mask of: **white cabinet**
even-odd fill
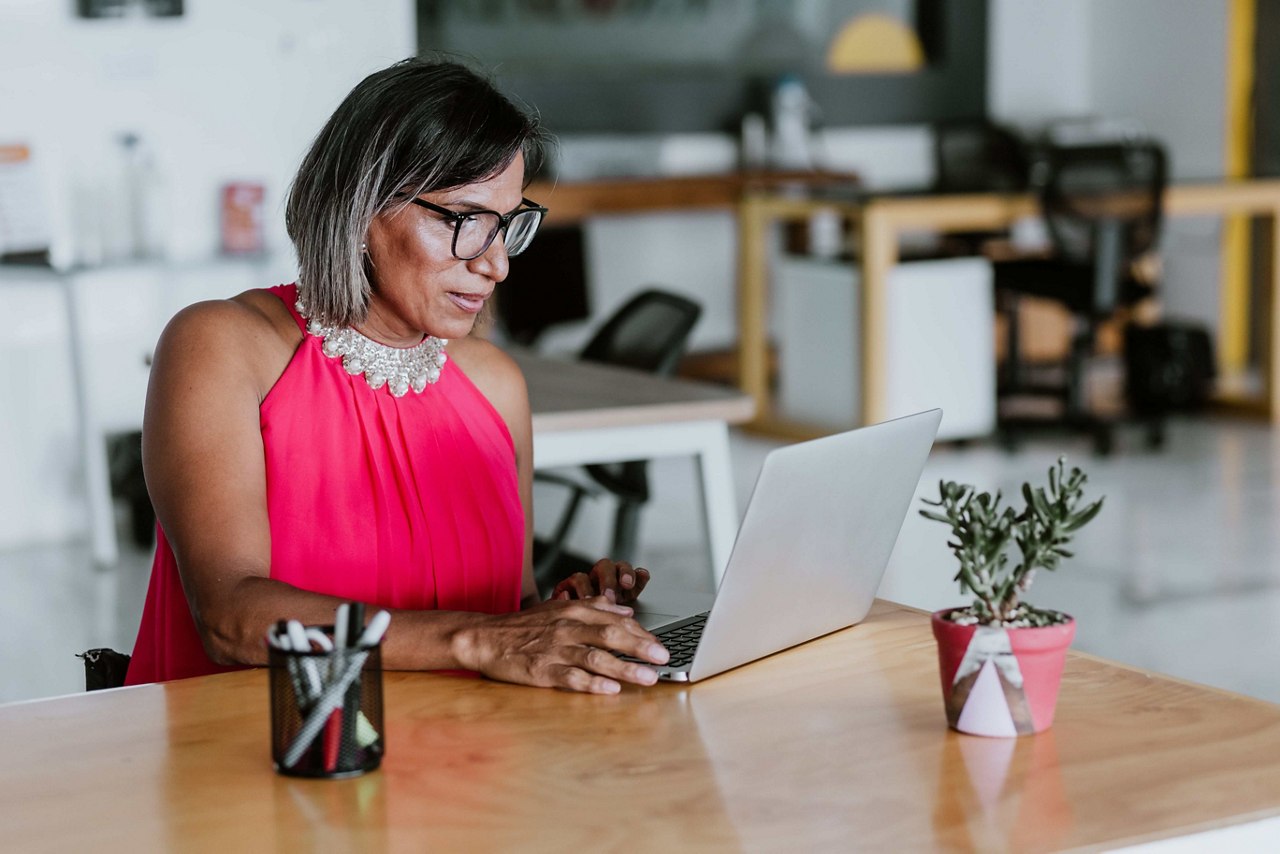
[[[0,317],[4,330],[0,337],[0,465],[0,549],[25,543],[61,541],[84,530],[86,517],[78,438],[72,358],[68,348],[69,328],[63,293],[51,277],[7,276],[0,280]]]
[[[939,406],[944,413],[938,437],[945,440],[989,435],[995,428],[994,304],[991,265],[983,258],[961,258],[903,263],[895,267],[888,280],[886,411],[891,418]],[[828,427],[849,428],[860,421],[859,273],[851,264],[803,258],[785,258],[777,261],[773,277],[779,365],[778,407],[784,417]]]

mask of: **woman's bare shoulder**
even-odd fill
[[[180,371],[187,367],[198,368],[207,375],[244,379],[258,387],[263,396],[283,371],[302,337],[302,333],[281,300],[266,291],[252,290],[228,299],[204,301],[187,306],[172,318],[161,335],[156,352],[156,367]]]
[[[518,365],[509,355],[487,340],[473,336],[450,341],[446,350],[449,358],[455,362],[500,413],[509,421],[514,417],[527,417],[528,403],[524,377]]]

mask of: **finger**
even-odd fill
[[[615,563],[615,567],[619,586],[622,590],[629,591],[634,588],[636,581],[636,570],[629,562],[621,561]]]
[[[616,597],[611,590],[599,596],[594,596],[587,599],[581,600],[581,604],[586,605],[595,610],[628,617],[634,615],[634,609],[629,606],[617,603]],[[590,622],[598,622],[598,620],[586,620]]]
[[[641,685],[651,685],[657,682],[657,673],[650,667],[632,662],[626,662],[609,652],[597,647],[580,646],[568,650],[568,658],[584,671],[611,679]]]
[[[568,665],[555,665],[547,670],[553,681],[554,686],[585,693],[604,694],[617,694],[621,689],[621,685],[615,680],[591,673],[581,668]]]
[[[571,598],[572,592],[572,585],[569,578],[565,578],[558,582],[553,589],[551,598],[559,600]]]
[[[629,589],[624,591],[621,601],[626,602],[632,602],[637,599],[649,581],[651,576],[647,569],[641,568],[635,568],[633,586]]]
[[[596,596],[590,579],[585,574],[580,572],[572,575],[558,583],[555,588],[555,593],[565,592],[569,594],[568,598],[585,600]]]
[[[655,664],[665,664],[669,659],[669,653],[656,638],[631,619],[615,620],[592,627],[594,636],[588,641],[589,645],[600,647],[627,655]]]
[[[576,598],[583,599],[589,599],[594,597],[598,594],[598,589],[588,575],[584,573],[576,573],[572,578],[574,591]]]
[[[619,584],[617,565],[609,559],[599,559],[592,567],[589,574],[595,585],[595,589],[602,593],[609,589],[617,590]]]

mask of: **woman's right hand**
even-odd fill
[[[622,682],[650,686],[658,680],[652,667],[619,659],[614,651],[659,665],[667,662],[670,656],[654,636],[632,619],[633,609],[613,603],[605,595],[577,601],[549,601],[519,612],[485,617],[457,633],[457,656],[461,666],[501,681],[603,694],[618,693]]]

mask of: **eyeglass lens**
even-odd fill
[[[496,237],[501,225],[500,216],[490,213],[479,213],[469,216],[459,223],[454,246],[456,255],[460,258],[467,259],[477,257],[485,252]],[[531,210],[518,212],[509,220],[504,239],[506,252],[510,257],[519,254],[528,246],[537,230],[541,217],[540,212]]]

